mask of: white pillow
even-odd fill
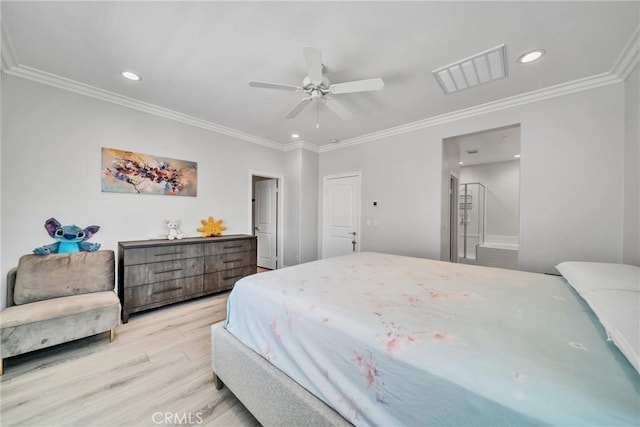
[[[578,287],[576,290],[608,289],[615,290],[640,290],[640,267],[630,265],[609,263],[583,262],[564,262],[555,267],[569,281],[575,281]]]
[[[621,264],[582,262],[563,262],[556,267],[566,280],[583,298],[588,304],[596,315],[607,332],[608,339],[614,343],[639,373],[640,371],[640,267]]]

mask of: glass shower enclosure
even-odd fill
[[[458,261],[465,262],[474,263],[477,257],[477,246],[483,243],[485,238],[485,215],[486,187],[480,183],[465,183],[460,185],[459,192],[458,221]]]

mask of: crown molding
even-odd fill
[[[630,39],[622,51],[611,70],[611,73],[615,74],[624,82],[634,68],[640,61],[640,27],[637,27]]]
[[[468,108],[428,118],[376,132],[345,140],[338,145],[327,145],[319,147],[320,153],[341,149],[372,141],[439,125],[446,123],[523,105],[587,90],[593,89],[621,82],[617,75],[607,72],[593,76],[514,96]]]
[[[320,146],[318,150],[321,153],[341,149],[392,136],[438,125],[445,123],[488,113],[504,109],[548,99],[581,91],[588,90],[621,82],[625,80],[634,68],[640,61],[640,26],[635,30],[614,64],[611,71],[584,78],[515,96],[433,117],[345,140],[338,145],[328,145]]]
[[[23,65],[17,65],[3,71],[7,74],[26,79],[93,98],[133,109],[165,118],[225,135],[242,140],[264,146],[282,151],[284,145],[231,128],[148,103],[144,102],[79,82]]]
[[[18,61],[13,44],[9,35],[7,28],[2,19],[0,19],[0,36],[1,40],[0,47],[1,67],[3,71],[10,69],[18,65]]]
[[[281,151],[288,151],[300,148],[314,152],[319,153],[318,146],[305,141],[298,141],[285,145],[231,128],[148,103],[131,98],[41,70],[22,65],[13,65],[3,70],[6,74],[33,81],[43,84],[122,106],[201,128],[221,134]],[[5,63],[4,35],[3,37],[3,64],[15,64],[15,55],[9,56]],[[10,55],[12,50],[8,49],[5,51]]]
[[[295,141],[297,142],[290,143],[286,145],[282,149],[282,151],[291,151],[295,149],[303,149],[317,153],[319,153],[319,147],[313,144],[309,143],[305,141]]]
[[[303,141],[299,141],[285,145],[231,128],[105,90],[20,64],[5,26],[2,22],[1,29],[1,58],[2,72],[14,76],[26,79],[158,116],[281,151],[289,151],[300,148],[317,153],[322,153],[345,148],[462,119],[481,115],[505,109],[618,83],[625,80],[640,60],[640,26],[636,29],[614,64],[611,71],[538,90],[467,108],[344,140],[339,145],[331,144],[319,146]]]
[[[318,153],[326,152],[345,148],[458,120],[569,94],[621,82],[621,78],[612,72],[605,73],[499,100],[386,129],[345,140],[337,145],[316,146],[305,141],[299,141],[284,145],[231,128],[121,95],[23,65],[17,65],[3,70],[4,73],[119,105],[218,133],[281,151],[288,151],[299,148]],[[634,43],[629,43],[626,51],[632,53],[621,56],[616,65],[630,72],[637,63],[638,52],[633,55]],[[4,37],[2,60],[3,64],[16,59],[8,49],[5,60]]]

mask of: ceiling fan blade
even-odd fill
[[[339,102],[333,98],[327,97],[322,98],[323,103],[334,113],[341,118],[345,120],[350,119],[352,116],[350,112]]]
[[[249,86],[263,88],[283,90],[301,92],[303,89],[299,87],[295,86],[279,84],[270,83],[255,81],[249,81]]]
[[[308,76],[313,83],[318,83],[318,84],[322,82],[322,60],[321,51],[316,48],[306,46],[303,48],[305,61],[307,69]]]
[[[295,117],[315,98],[311,97],[307,97],[300,100],[285,116],[285,118],[290,119]]]
[[[329,91],[333,94],[339,94],[359,92],[372,91],[380,90],[384,87],[384,83],[383,79],[379,78],[371,78],[373,79],[368,79],[334,84],[329,87]]]

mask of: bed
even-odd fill
[[[640,425],[640,376],[638,372],[637,326],[639,313],[640,269],[630,266],[618,284],[602,286],[595,280],[578,291],[562,277],[367,252],[322,260],[244,278],[237,283],[228,299],[228,315],[224,327],[212,328],[212,362],[218,388],[226,384],[263,425],[447,425]],[[591,273],[582,273],[577,263],[565,263],[566,276],[592,278]],[[625,337],[628,322],[635,323],[636,339]],[[613,294],[626,299],[621,315]],[[593,314],[599,308],[608,308],[608,314]]]

